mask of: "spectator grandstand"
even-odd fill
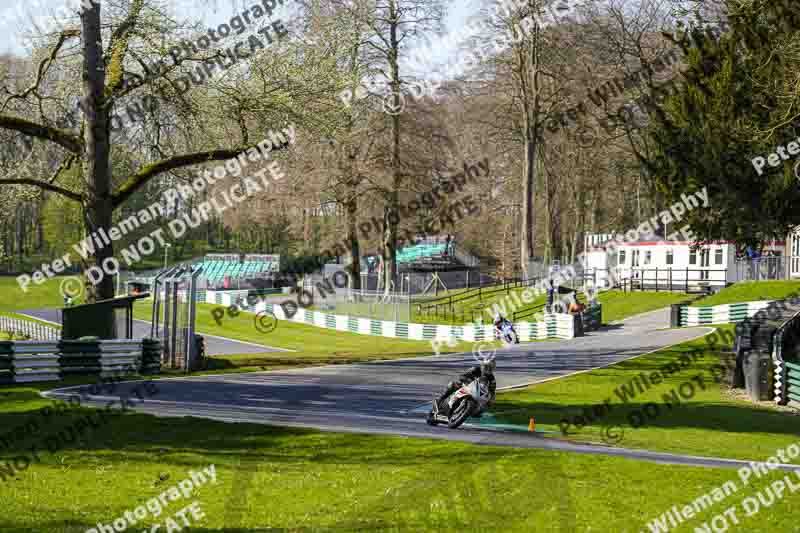
[[[206,287],[223,287],[228,284],[245,280],[256,278],[262,278],[269,274],[278,272],[280,268],[280,255],[247,255],[243,257],[237,254],[209,254],[198,265],[203,267],[202,277],[206,279]]]
[[[401,248],[397,254],[398,267],[402,270],[459,269],[478,266],[479,260],[470,254],[456,248],[455,240],[449,236],[428,237],[418,240],[415,244]]]
[[[479,260],[470,254],[456,247],[455,240],[448,237],[432,237],[420,238],[413,245],[405,246],[398,250],[396,258],[398,266],[401,270],[429,270],[433,267],[440,269],[461,269],[465,267],[473,268],[479,266]],[[370,255],[363,258],[362,265],[362,271],[372,273],[380,269],[380,255]]]

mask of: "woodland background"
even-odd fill
[[[275,12],[290,31],[289,37],[185,92],[174,81],[218,52],[209,49],[173,65],[168,50],[177,43],[208,31],[195,21],[174,19],[162,0],[110,0],[66,19],[49,32],[32,25],[26,35],[34,45],[29,56],[0,56],[0,269],[8,273],[29,271],[65,253],[92,228],[105,227],[155,202],[165,189],[257,143],[268,132],[293,124],[298,132],[297,144],[275,156],[288,176],[273,189],[191,231],[170,248],[170,262],[213,252],[277,253],[300,260],[316,260],[321,252],[345,237],[354,256],[376,253],[392,260],[398,234],[446,211],[446,203],[393,224],[399,206],[444,183],[465,164],[489,159],[492,173],[465,187],[481,204],[480,216],[459,218],[448,230],[460,245],[483,259],[491,274],[507,277],[525,274],[530,260],[572,262],[582,249],[583,234],[625,232],[667,206],[684,192],[709,186],[712,207],[691,214],[695,234],[753,245],[784,236],[800,219],[798,181],[789,167],[758,177],[749,160],[797,136],[800,7],[776,0],[712,0],[706,1],[620,0],[580,2],[521,0],[500,4],[489,2],[465,31],[443,36],[443,17],[450,3],[437,0],[334,0],[293,2],[290,11]],[[363,80],[386,80],[395,108],[414,81],[439,79],[437,98],[406,98],[400,114],[388,113],[380,90],[344,106],[341,91],[355,92]],[[145,96],[159,104],[145,119],[112,131],[109,120]],[[459,42],[461,52],[444,70],[432,68],[432,54],[442,39]],[[145,67],[161,59],[172,67],[158,77],[139,83]],[[356,226],[374,217],[383,222],[382,230],[364,239]],[[115,244],[120,249],[167,222],[166,218]],[[160,250],[137,267],[160,266],[164,253]],[[89,97],[88,114],[74,111],[78,100]],[[234,15],[249,3],[222,3]],[[225,39],[225,47],[254,33]],[[177,208],[191,209],[201,197]]]

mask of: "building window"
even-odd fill
[[[719,248],[715,250],[715,265],[722,265],[723,263],[723,248]]]
[[[651,264],[652,252],[650,251],[645,251],[644,264],[647,265]]]
[[[666,251],[666,264],[669,265],[673,265],[674,261],[674,257],[673,250],[672,251],[671,249]]]
[[[695,249],[691,249],[689,255],[689,264],[692,265],[696,265],[697,263],[697,250]]]
[[[619,253],[619,259],[618,264],[623,265],[625,264],[626,260],[626,253],[624,250],[620,250]]]

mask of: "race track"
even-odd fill
[[[372,433],[455,440],[475,443],[624,456],[666,463],[734,467],[744,463],[730,460],[684,456],[594,445],[576,444],[559,439],[524,433],[490,431],[474,426],[453,430],[425,425],[423,406],[441,391],[444,385],[476,362],[469,353],[372,363],[319,367],[293,370],[167,379],[157,381],[158,393],[137,406],[136,410],[163,416],[193,416],[219,420],[314,428],[324,430]],[[522,344],[497,352],[497,388],[513,388],[611,364],[700,336],[711,328],[660,330],[668,325],[668,309],[628,319],[623,324],[568,341]],[[47,396],[63,398],[86,386],[51,391]],[[132,388],[133,384],[121,384],[113,394],[117,397]],[[99,401],[109,401],[115,398],[94,397]]]

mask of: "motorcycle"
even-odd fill
[[[519,340],[511,322],[507,321],[502,324],[500,332],[497,332],[497,336],[502,338],[507,344],[518,344]]]
[[[485,377],[481,377],[468,384],[464,385],[442,401],[442,406],[435,399],[431,410],[426,421],[430,425],[435,426],[440,423],[446,423],[451,430],[457,428],[465,422],[467,418],[480,416],[484,411],[495,399],[495,392],[489,385],[489,380]]]

